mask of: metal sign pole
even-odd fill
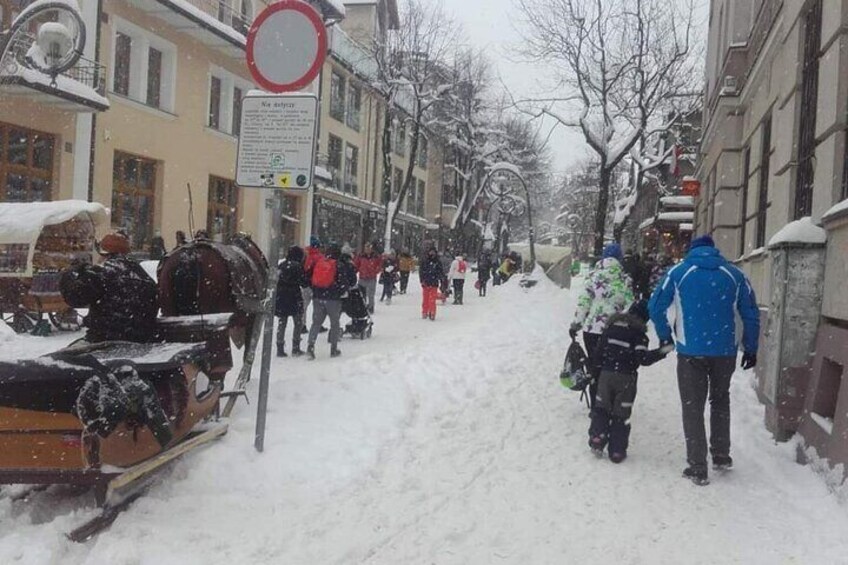
[[[278,265],[280,257],[282,230],[282,216],[284,197],[283,190],[274,190],[272,212],[272,227],[270,251],[270,265],[264,317],[263,339],[256,427],[254,444],[257,451],[263,452],[266,422],[270,374],[270,367],[273,344],[275,303],[276,299],[276,289],[279,272]]]

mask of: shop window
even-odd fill
[[[113,163],[112,220],[113,226],[124,229],[129,236],[133,249],[142,250],[149,242],[153,234],[153,220],[157,171],[157,162],[152,160],[116,151]]]
[[[56,143],[55,136],[21,127],[0,123],[0,201],[11,202],[23,202],[46,201],[51,199],[53,166]]]
[[[224,242],[237,232],[238,204],[238,188],[234,181],[213,176],[210,176],[209,182],[207,216],[207,230],[210,237],[215,241]]]
[[[341,74],[334,70],[331,74],[330,97],[330,116],[340,122],[344,122],[345,118],[345,79]]]

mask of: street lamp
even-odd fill
[[[483,191],[491,195],[496,199],[504,199],[508,196],[511,196],[512,190],[508,183],[505,182],[491,183],[496,174],[500,180],[508,177],[512,177],[518,180],[523,188],[526,200],[526,210],[528,221],[528,237],[530,252],[530,271],[534,268],[536,263],[535,242],[535,237],[532,216],[532,208],[530,200],[529,189],[521,171],[518,167],[510,163],[501,162],[496,164],[491,167],[483,183]]]
[[[74,0],[49,0],[41,2],[35,2],[26,7],[13,21],[10,28],[0,34],[0,74],[16,74],[18,64],[51,76],[51,86],[56,88],[56,77],[74,66],[82,55],[86,40],[86,28],[78,8]],[[29,33],[33,25],[41,21],[34,38]],[[53,21],[44,21],[46,15]]]

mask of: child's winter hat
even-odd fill
[[[622,249],[619,243],[611,243],[604,248],[602,257],[603,259],[610,258],[614,258],[620,261],[623,257]]]
[[[649,321],[649,313],[647,303],[645,300],[640,300],[633,303],[630,307],[628,311],[629,314],[634,316],[645,322]]]
[[[321,246],[321,242],[319,237],[316,235],[312,235],[310,238],[310,246],[316,248]]]

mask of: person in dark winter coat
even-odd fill
[[[280,264],[276,295],[275,314],[279,319],[276,340],[278,357],[286,357],[285,346],[285,335],[288,318],[292,317],[294,324],[292,339],[292,356],[302,356],[302,351],[300,346],[302,329],[304,322],[304,303],[302,289],[310,285],[305,273],[304,266],[305,253],[300,247],[294,246],[289,249],[286,259]]]
[[[430,247],[420,265],[419,270],[419,276],[423,292],[422,305],[422,318],[426,319],[435,320],[436,314],[436,303],[439,287],[446,278],[445,272],[435,247]]]
[[[156,321],[158,310],[158,290],[156,284],[138,263],[127,257],[130,247],[128,239],[122,234],[107,234],[100,243],[99,252],[107,258],[101,266],[84,263],[75,263],[60,276],[60,291],[66,303],[73,308],[89,308],[89,314],[82,320],[87,329],[85,340],[90,343],[118,340],[136,342],[152,342],[157,340]]]
[[[637,390],[637,373],[640,366],[652,365],[665,357],[670,349],[647,350],[649,341],[647,334],[648,310],[644,300],[633,304],[627,312],[612,315],[590,360],[590,364],[599,377],[595,407],[592,411],[589,432],[589,446],[599,456],[607,446],[610,460],[618,464],[626,458],[631,428],[629,422]]]
[[[634,296],[636,300],[649,299],[649,281],[650,275],[640,257],[639,254],[628,251],[620,262],[625,273],[630,277]]]
[[[479,289],[479,296],[483,297],[487,295],[487,287],[490,277],[492,269],[492,259],[489,251],[483,251],[478,259],[477,269]]]
[[[731,378],[735,370],[738,351],[736,320],[741,317],[743,331],[741,342],[743,350],[741,365],[743,369],[752,369],[757,363],[759,328],[759,310],[754,292],[745,274],[721,255],[710,236],[706,235],[693,240],[686,258],[667,272],[652,296],[649,304],[650,316],[661,344],[676,348],[678,355],[677,377],[682,407],[688,466],[682,475],[699,485],[708,485],[707,458],[708,451],[703,412],[708,398],[710,405],[710,433],[709,450],[714,468],[725,469],[732,467],[730,452],[730,390]],[[674,339],[667,317],[667,310],[673,303],[676,309]]]
[[[316,263],[313,269],[312,285],[313,295],[313,317],[309,335],[307,354],[310,360],[315,360],[314,346],[325,318],[330,317],[330,329],[328,338],[331,348],[331,357],[337,357],[342,354],[337,345],[341,336],[340,318],[342,311],[342,300],[356,283],[356,270],[348,255],[342,254],[340,246],[336,243],[330,243],[327,248],[326,255]],[[319,286],[318,279],[321,272],[326,272],[329,278],[327,286]]]

